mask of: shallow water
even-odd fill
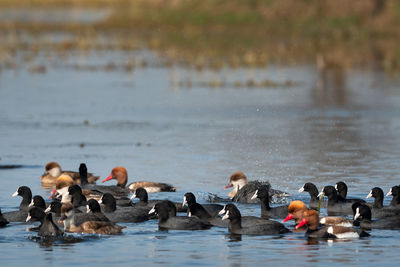
[[[0,169],[0,205],[3,212],[17,209],[20,199],[10,197],[20,185],[29,185],[34,194],[48,196],[49,191],[41,188],[39,176],[48,161],[58,161],[65,170],[76,169],[84,161],[90,170],[104,179],[113,167],[121,165],[128,169],[130,181],[141,179],[169,182],[178,187],[178,192],[154,194],[149,197],[182,201],[184,192],[195,191],[202,202],[207,191],[226,197],[227,192],[221,189],[228,181],[230,174],[238,170],[245,172],[249,178],[269,180],[273,187],[292,193],[292,199],[308,200],[308,195],[296,191],[307,181],[315,182],[318,188],[342,180],[347,181],[350,196],[365,198],[373,186],[380,186],[387,192],[390,187],[399,183],[400,127],[400,93],[398,80],[377,71],[353,70],[346,72],[343,84],[336,90],[329,79],[324,88],[316,86],[321,82],[314,66],[270,66],[266,69],[223,69],[219,72],[205,71],[200,73],[183,67],[160,67],[159,58],[146,51],[138,51],[133,56],[146,58],[150,67],[134,69],[131,73],[118,69],[111,71],[82,71],[72,66],[88,64],[106,65],[110,58],[122,64],[134,53],[117,52],[78,54],[72,55],[64,61],[50,64],[44,74],[32,74],[25,68],[2,71],[0,78],[0,164],[19,164],[22,168]],[[78,242],[58,241],[52,245],[41,244],[30,238],[36,234],[26,231],[27,224],[15,224],[0,230],[0,255],[4,264],[11,265],[57,266],[82,263],[92,265],[144,265],[254,265],[258,264],[283,265],[321,265],[325,263],[356,265],[391,263],[398,260],[399,231],[372,231],[372,237],[348,242],[320,242],[310,245],[300,232],[281,236],[243,236],[241,241],[230,238],[227,229],[215,228],[205,231],[180,231],[158,232],[156,220],[138,224],[127,224],[123,235],[107,237],[86,236]],[[296,83],[289,87],[243,88],[227,87],[219,88],[203,87],[201,81],[223,80],[230,84],[239,81],[244,83],[250,78],[257,80],[268,79],[283,83],[288,78]],[[239,205],[241,213],[259,216],[259,207],[255,205]],[[179,81],[198,81],[194,87],[179,86]]]

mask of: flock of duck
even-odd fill
[[[373,188],[366,198],[374,198],[374,203],[369,203],[361,199],[347,198],[347,185],[343,182],[339,182],[334,186],[326,186],[319,192],[314,184],[306,183],[298,192],[309,192],[310,198],[308,205],[299,200],[294,200],[290,204],[273,207],[269,206],[271,197],[285,196],[284,192],[273,189],[268,182],[253,181],[249,182],[243,172],[236,172],[230,178],[230,182],[224,189],[232,187],[227,204],[223,205],[214,203],[202,204],[197,203],[195,195],[189,191],[183,197],[183,203],[161,200],[149,199],[148,193],[166,191],[173,192],[177,189],[170,184],[150,182],[137,182],[127,185],[128,173],[124,167],[115,167],[103,182],[115,179],[118,184],[109,186],[95,184],[99,177],[87,172],[87,167],[83,162],[79,168],[79,172],[63,171],[58,163],[52,161],[46,165],[46,171],[41,177],[42,186],[54,189],[49,198],[51,202],[47,202],[39,194],[33,197],[30,188],[22,185],[12,196],[21,196],[22,200],[18,211],[0,213],[0,227],[5,227],[10,222],[19,222],[40,221],[40,226],[29,228],[30,231],[37,231],[40,237],[57,237],[69,232],[100,234],[117,234],[122,232],[125,227],[116,223],[134,222],[136,223],[158,218],[158,226],[160,230],[204,230],[213,227],[226,227],[232,235],[280,235],[291,232],[304,231],[309,238],[336,239],[343,238],[355,238],[369,236],[372,229],[400,229],[400,186],[393,186],[386,196],[394,196],[389,206],[383,206],[384,192],[378,187]],[[249,203],[261,203],[261,217],[249,216],[242,216],[234,202]],[[319,210],[321,205],[327,209],[328,217],[319,218]],[[294,220],[295,226],[283,224],[290,220]],[[186,215],[176,216],[183,211]],[[218,197],[219,202],[227,201]],[[321,200],[327,196],[327,202]],[[347,219],[350,214],[353,219]],[[281,223],[275,219],[282,219]]]

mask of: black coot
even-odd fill
[[[12,195],[13,197],[20,196],[23,198],[19,206],[19,210],[10,212],[7,212],[3,213],[3,217],[10,222],[25,222],[26,218],[28,214],[29,204],[31,203],[32,197],[32,193],[29,187],[25,186],[20,186],[16,192]]]
[[[229,224],[228,228],[231,233],[234,234],[259,235],[267,235],[282,234],[290,232],[284,225],[276,221],[268,220],[264,220],[261,222],[248,223],[246,226],[242,226],[242,217],[240,212],[235,205],[231,204],[227,204],[224,208],[219,214],[226,214],[222,217],[222,221],[223,220],[229,219]]]
[[[269,204],[270,199],[269,194],[269,190],[268,186],[263,186],[259,187],[255,192],[255,193],[252,197],[252,199],[258,198],[261,202],[261,218],[265,219],[274,218],[284,218],[287,216],[288,212],[288,205],[285,205],[271,208]]]
[[[103,206],[103,210],[105,215],[113,222],[142,222],[150,219],[148,213],[149,209],[145,207],[137,207],[133,206],[129,207],[125,207],[117,206],[116,200],[112,194],[107,193],[102,196],[100,201]]]
[[[27,222],[31,220],[34,221],[39,221],[42,223],[41,224],[38,228],[38,235],[44,237],[54,237],[62,235],[63,233],[53,221],[51,213],[45,214],[45,212],[40,208],[36,207],[32,207],[29,211],[26,221]]]
[[[171,209],[176,206],[172,202],[165,200],[155,204],[153,208],[149,212],[149,214],[155,213],[158,217],[158,221],[159,229],[162,230],[174,229],[175,230],[200,230],[209,229],[211,226],[203,222],[199,218],[193,217],[183,217],[171,216]]]

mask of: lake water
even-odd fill
[[[314,182],[319,188],[343,180],[349,185],[349,196],[364,198],[373,186],[380,186],[386,192],[400,181],[400,94],[399,79],[377,71],[361,70],[347,70],[339,84],[331,79],[322,80],[314,66],[303,65],[289,67],[272,65],[264,69],[227,69],[199,72],[183,66],[163,67],[158,57],[148,51],[127,52],[75,53],[61,61],[53,60],[46,64],[46,72],[32,74],[24,64],[15,70],[4,69],[0,75],[0,164],[18,164],[24,167],[13,169],[0,169],[0,206],[3,212],[17,209],[21,199],[10,197],[20,185],[28,185],[35,194],[49,196],[49,191],[41,188],[39,177],[48,161],[58,161],[65,170],[77,170],[80,163],[85,161],[89,170],[104,179],[113,167],[121,165],[127,168],[130,181],[145,179],[172,183],[178,188],[178,192],[153,194],[149,198],[166,198],[181,202],[185,192],[193,191],[203,203],[205,192],[226,196],[228,192],[221,190],[232,173],[239,170],[245,172],[249,179],[269,180],[273,187],[291,193],[291,199],[308,200],[308,194],[296,192],[306,182]],[[180,231],[158,232],[156,220],[128,225],[121,236],[84,236],[80,242],[59,241],[49,247],[34,240],[35,233],[25,231],[28,225],[15,223],[0,231],[0,253],[3,265],[56,266],[83,264],[92,266],[107,265],[217,265],[221,266],[276,265],[361,265],[388,264],[399,261],[400,231],[372,231],[370,238],[344,242],[328,242],[308,243],[302,232],[281,236],[243,236],[241,240],[231,239],[226,228],[215,228],[205,231]],[[106,71],[75,66],[105,66],[110,61],[122,64],[132,55],[147,60],[148,66],[127,72],[119,67]],[[260,81],[267,79],[280,83],[290,80],[294,82],[291,86],[264,87],[204,86],[205,82],[217,80],[229,85],[238,82],[246,83],[249,79]],[[239,205],[242,214],[261,215],[258,205]],[[181,86],[189,80],[193,86]]]

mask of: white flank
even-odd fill
[[[144,188],[147,192],[148,193],[155,193],[160,192],[160,188],[158,187],[146,187]]]
[[[255,194],[250,198],[253,199],[257,198],[258,189],[257,191],[256,189]]]

